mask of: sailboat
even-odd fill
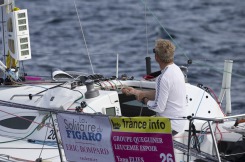
[[[154,78],[157,73],[149,73],[147,77],[143,80],[135,80],[126,76],[106,78],[102,75],[96,74],[89,75],[78,72],[65,72],[58,69],[52,72],[52,77],[49,79],[44,79],[37,77],[27,76],[19,71],[18,67],[20,61],[31,59],[31,49],[28,20],[28,13],[26,9],[16,9],[14,0],[0,0],[2,22],[1,27],[4,59],[0,63],[1,74],[0,97],[0,161],[66,161],[66,159],[57,125],[56,113],[85,114],[97,115],[134,117],[137,116],[152,116],[156,114],[144,105],[136,100],[134,96],[127,96],[121,93],[121,88],[129,86],[144,90],[155,89],[155,82]],[[175,161],[227,161],[235,159],[241,159],[245,149],[242,148],[245,129],[242,118],[245,114],[241,114],[234,116],[225,116],[231,112],[230,95],[230,87],[232,68],[232,60],[225,60],[222,88],[219,98],[215,98],[210,89],[201,85],[196,86],[189,83],[186,72],[188,67],[181,67],[186,79],[188,115],[185,119],[189,121],[184,130],[173,137],[173,141],[175,150]],[[226,96],[226,112],[224,113],[219,105]],[[238,152],[232,148],[241,148]]]

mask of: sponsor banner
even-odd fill
[[[172,137],[171,130],[171,125],[169,119],[165,118],[153,117],[136,117],[132,118],[120,117],[112,117],[110,118],[112,125],[112,134],[111,139],[114,153],[116,161],[119,162],[123,161],[128,162],[153,162],[151,161],[158,162],[156,161],[163,162],[175,162],[174,154]]]
[[[138,132],[159,133],[172,133],[171,130],[171,126],[170,121],[168,118],[156,117],[111,117],[111,121],[113,129],[113,131],[128,132]]]
[[[67,161],[92,162],[150,162],[154,161],[165,162],[175,162],[174,155],[170,121],[166,118],[154,117],[111,117],[103,116],[83,115],[65,114],[59,113],[57,116],[59,128],[62,140],[62,144],[64,149]]]
[[[111,125],[109,121],[108,117],[104,116],[79,115],[64,114],[58,114],[57,116],[59,127],[60,132],[62,140],[62,144],[64,149],[67,161],[91,162],[115,162],[114,157],[110,139],[111,131]]]

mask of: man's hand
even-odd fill
[[[135,88],[129,87],[124,87],[126,88],[122,88],[122,93],[128,95],[137,95],[136,92],[137,94],[137,90],[133,89]]]
[[[136,94],[136,99],[141,102],[142,100],[145,96],[145,95],[144,91],[138,91],[137,96]]]
[[[155,90],[147,91],[137,90],[131,87],[124,87],[126,88],[122,88],[122,93],[128,95],[135,95],[136,99],[141,102],[144,97],[145,97],[149,100],[154,100],[155,96]]]

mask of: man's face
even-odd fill
[[[159,58],[159,54],[158,56],[155,52],[155,59],[158,64],[160,60]]]
[[[156,62],[158,62],[157,58],[158,59],[157,57],[159,56],[157,56],[155,48],[153,50],[153,54],[154,52]]]

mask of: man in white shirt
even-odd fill
[[[168,40],[158,39],[153,50],[155,54],[155,60],[159,65],[161,70],[161,74],[157,77],[156,81],[155,90],[149,91],[145,91],[137,90],[131,87],[125,88],[121,91],[127,95],[136,95],[137,99],[147,105],[148,108],[156,112],[157,116],[160,116],[170,118],[175,118],[186,117],[187,110],[186,103],[186,94],[185,81],[184,76],[181,70],[174,62],[174,56],[175,46]],[[182,120],[171,120],[172,129],[174,134],[183,131],[186,121]]]

